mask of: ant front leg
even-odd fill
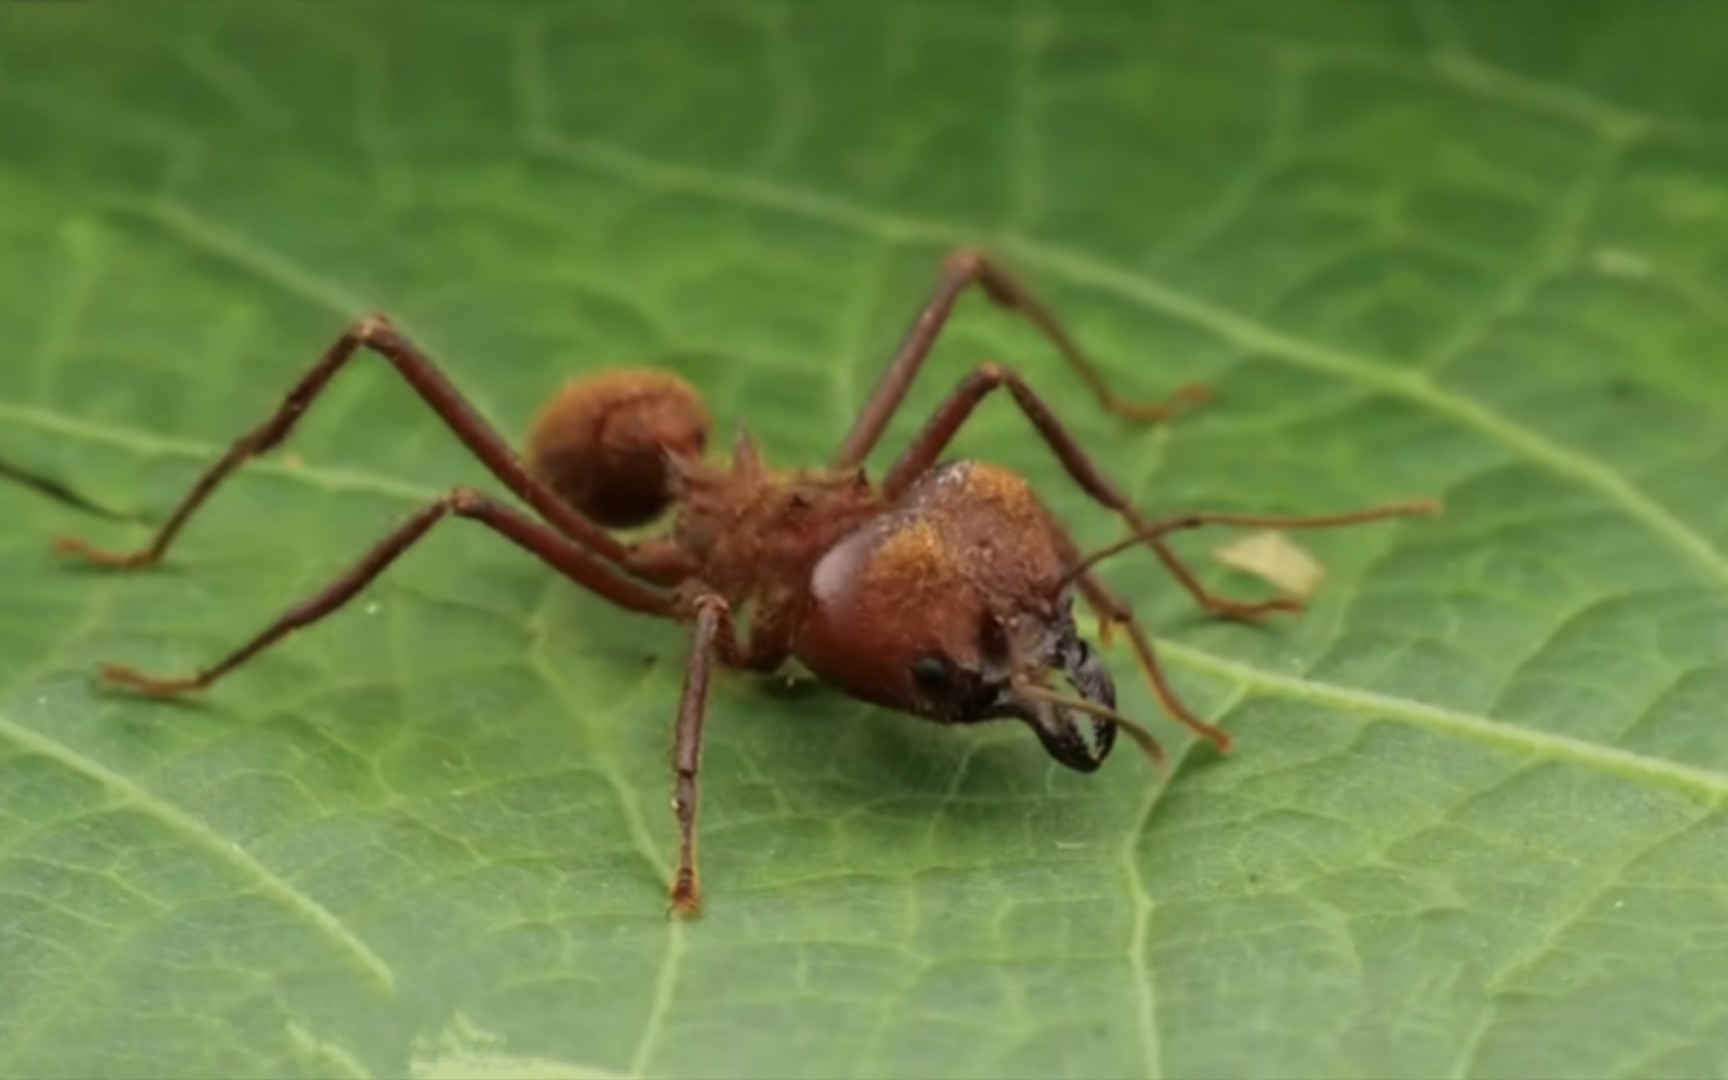
[[[1097,369],[1049,309],[1023,285],[979,252],[961,251],[946,257],[944,277],[932,293],[837,453],[834,467],[844,470],[860,465],[877,443],[951,315],[960,294],[969,286],[978,285],[995,304],[1022,315],[1054,345],[1107,411],[1130,419],[1149,422],[1165,420],[1184,405],[1207,398],[1206,388],[1196,384],[1183,387],[1167,401],[1137,404],[1117,397]]]
[[[55,550],[109,566],[128,568],[150,565],[160,560],[185,524],[223,481],[245,460],[265,453],[282,443],[329,382],[363,346],[380,355],[404,378],[459,439],[511,492],[520,497],[561,533],[615,565],[623,566],[628,551],[620,542],[571,507],[532,476],[509,445],[415,344],[394,328],[385,317],[376,315],[358,321],[339,337],[285,397],[274,413],[237,440],[196,482],[147,546],[124,554],[101,550],[73,537],[56,541]]]
[[[1213,525],[1283,528],[1323,528],[1440,512],[1440,504],[1432,500],[1417,500],[1331,515],[1285,516],[1229,513],[1193,513],[1157,520],[1134,534],[1083,557],[1064,528],[1052,521],[1069,567],[1063,581],[1073,581],[1099,617],[1101,638],[1107,646],[1113,625],[1125,629],[1140,668],[1155,696],[1170,715],[1226,753],[1232,745],[1231,737],[1221,729],[1199,719],[1176,694],[1162,670],[1152,646],[1127,601],[1107,587],[1090,569],[1098,562],[1136,544],[1177,532]]]
[[[562,534],[470,489],[460,488],[417,511],[326,587],[287,610],[253,638],[214,665],[189,678],[161,679],[118,665],[103,665],[103,677],[148,694],[166,696],[204,689],[300,628],[314,624],[343,606],[448,515],[475,520],[534,555],[573,582],[622,607],[646,614],[670,617],[675,609],[669,597],[623,577],[592,553]]]
[[[736,663],[738,649],[735,629],[728,603],[717,594],[707,593],[694,600],[695,618],[690,655],[676,721],[674,755],[675,789],[672,804],[680,829],[679,861],[671,891],[670,913],[688,918],[699,914],[701,904],[697,858],[698,775],[713,659],[718,655],[724,663]]]
[[[1199,718],[1177,694],[1164,673],[1149,639],[1139,624],[1129,604],[1088,571],[1080,568],[1075,575],[1079,588],[1100,619],[1101,633],[1107,635],[1111,626],[1120,626],[1126,633],[1140,669],[1155,697],[1169,715],[1201,737],[1213,743],[1221,753],[1229,753],[1233,744],[1233,738],[1222,729]]]
[[[1301,603],[1288,597],[1255,602],[1236,601],[1210,592],[1151,524],[1105,476],[1039,396],[1013,370],[988,362],[967,377],[941,406],[888,473],[882,484],[887,499],[896,500],[917,478],[929,470],[982,400],[1004,386],[1077,485],[1097,502],[1122,516],[1191,596],[1209,613],[1229,618],[1258,619],[1279,611],[1301,612]]]

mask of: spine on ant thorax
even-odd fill
[[[674,527],[675,541],[699,562],[701,579],[736,604],[805,590],[813,563],[841,537],[883,510],[879,495],[859,471],[774,473],[749,460],[724,469],[700,463],[682,475],[679,517]]]

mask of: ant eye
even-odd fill
[[[937,655],[925,655],[914,661],[911,668],[914,680],[921,689],[932,695],[940,695],[946,693],[953,685],[953,670],[945,659]]]

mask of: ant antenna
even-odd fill
[[[1057,583],[1055,591],[1059,593],[1096,564],[1127,549],[1170,533],[1210,525],[1297,529],[1335,527],[1405,516],[1436,515],[1442,512],[1443,505],[1439,500],[1423,499],[1328,515],[1286,516],[1214,512],[1189,514],[1157,521],[1088,555],[1069,569]]]
[[[1015,689],[1021,695],[1053,705],[1083,712],[1111,723],[1129,737],[1150,759],[1161,777],[1167,777],[1169,772],[1167,758],[1161,746],[1151,732],[1112,709],[1081,698],[1062,694],[1040,685],[1024,682],[1016,682]]]

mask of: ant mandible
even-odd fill
[[[1410,502],[1332,515],[1296,517],[1203,513],[1153,520],[1142,514],[1107,480],[1035,391],[1009,367],[983,363],[958,385],[879,482],[862,469],[965,289],[974,286],[1042,331],[1107,411],[1151,423],[1206,395],[1200,386],[1186,386],[1165,402],[1138,405],[1118,399],[1050,311],[1010,275],[976,252],[948,256],[944,274],[828,467],[788,471],[770,469],[742,430],[727,466],[703,458],[710,421],[696,390],[673,374],[652,370],[604,371],[566,384],[533,422],[525,463],[414,344],[381,315],[366,317],[344,331],[266,420],[239,439],[200,477],[147,546],[129,553],[110,553],[73,538],[58,540],[56,550],[110,566],[134,569],[160,561],[188,520],[236,466],[281,444],[329,381],[363,346],[385,358],[501,483],[541,516],[539,522],[472,489],[457,488],[411,515],[322,590],[288,609],[241,648],[189,678],[157,678],[117,664],[101,668],[107,680],[156,696],[206,689],[291,633],[338,610],[446,516],[478,521],[586,589],[625,609],[690,624],[692,641],[676,722],[673,760],[680,853],[670,901],[674,913],[693,916],[700,906],[696,853],[697,780],[709,682],[713,664],[768,674],[794,657],[821,679],[859,699],[951,725],[1013,717],[1029,725],[1054,759],[1083,773],[1098,769],[1122,730],[1161,767],[1164,755],[1150,733],[1117,713],[1111,674],[1077,630],[1072,607],[1076,589],[1096,612],[1107,642],[1112,627],[1122,629],[1154,694],[1173,718],[1226,751],[1231,737],[1192,714],[1171,689],[1130,606],[1091,572],[1094,561],[1143,542],[1206,611],[1249,620],[1302,607],[1290,597],[1244,603],[1210,593],[1167,545],[1167,534],[1208,524],[1294,528],[1335,526],[1436,510],[1431,502]],[[1085,557],[1021,476],[998,465],[938,458],[981,401],[1004,387],[1076,484],[1129,525],[1128,539]],[[677,517],[662,535],[626,544],[607,531],[648,524],[673,507]],[[1073,694],[1049,686],[1053,673],[1070,683]]]

